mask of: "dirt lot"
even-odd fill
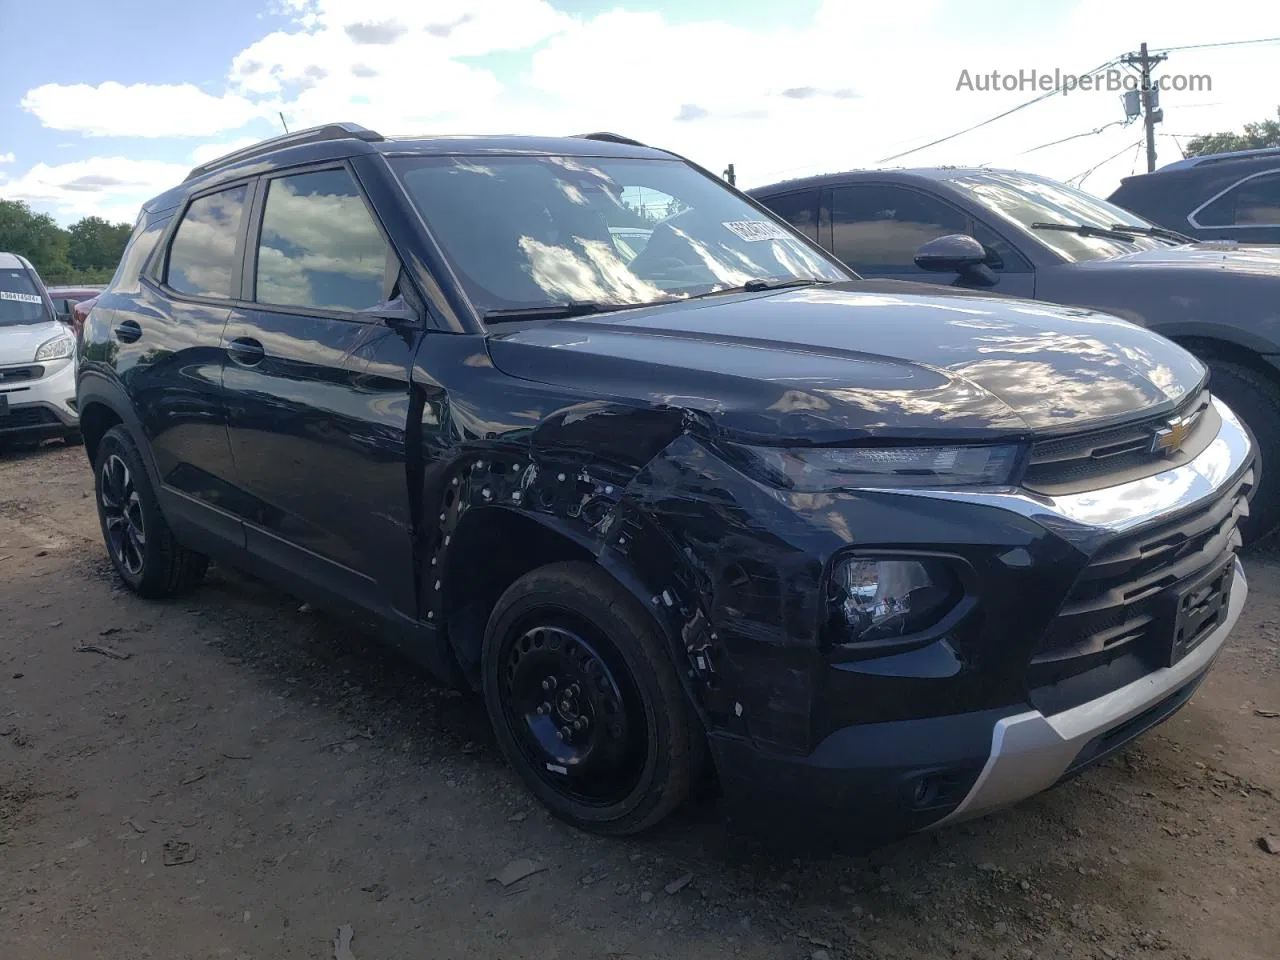
[[[652,834],[626,843],[589,838],[544,816],[501,762],[479,702],[434,687],[426,675],[380,647],[356,626],[299,609],[297,602],[231,571],[216,569],[200,592],[175,603],[144,603],[118,588],[100,543],[84,451],[55,446],[0,456],[0,957],[33,958],[331,958],[340,926],[350,924],[357,960],[460,958],[1189,958],[1274,960],[1280,953],[1280,856],[1263,852],[1258,838],[1280,832],[1280,553],[1250,556],[1251,599],[1227,652],[1191,706],[1118,758],[1051,793],[984,821],[900,843],[865,859],[792,860],[761,852],[726,832],[713,802],[698,804]],[[507,887],[489,878],[521,857],[544,869]],[[128,659],[76,649],[87,643]]]

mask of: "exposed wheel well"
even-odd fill
[[[1172,337],[1176,343],[1207,362],[1212,359],[1227,360],[1249,368],[1271,381],[1280,384],[1280,372],[1258,356],[1256,352],[1231,342],[1212,338],[1189,336]]]
[[[440,578],[444,618],[451,647],[469,680],[478,686],[480,657],[485,626],[498,599],[508,587],[527,572],[550,563],[574,560],[595,562],[595,556],[579,543],[518,512],[497,508],[470,511],[462,517],[453,535],[454,545],[445,556],[445,568]],[[433,571],[429,569],[425,573],[428,591],[434,589]]]
[[[80,412],[80,429],[86,453],[91,463],[96,459],[98,444],[107,431],[116,425],[122,423],[122,418],[106,404],[98,402],[89,402]]]

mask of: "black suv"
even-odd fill
[[[1159,335],[1087,310],[853,277],[819,247],[710,174],[672,154],[617,137],[387,139],[357,126],[335,125],[275,140],[207,165],[144,207],[117,274],[85,324],[78,394],[104,536],[119,576],[141,596],[163,597],[196,585],[211,557],[265,576],[312,602],[372,613],[392,638],[450,681],[481,690],[501,748],[532,791],[562,819],[606,834],[632,833],[660,820],[685,798],[710,757],[731,810],[775,828],[797,824],[876,839],[975,815],[1046,788],[1164,719],[1186,702],[1220,651],[1247,594],[1235,549],[1253,478],[1251,441],[1230,409],[1206,392],[1204,365]]]
[[[1153,222],[1203,240],[1222,240],[1250,244],[1280,244],[1280,147],[1275,147],[1194,157],[1171,163],[1153,172],[1125,178],[1109,199],[1112,203],[1127,208]]]

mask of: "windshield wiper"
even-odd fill
[[[1096,237],[1133,243],[1135,238],[1132,234],[1112,228],[1104,228],[1086,224],[1078,224],[1043,222],[1035,222],[1030,225],[1032,229],[1055,230],[1067,232],[1072,232],[1085,237]]]
[[[1109,228],[1115,231],[1147,236],[1166,240],[1180,244],[1191,244],[1197,242],[1194,238],[1176,231],[1157,226],[1140,227],[1123,224],[1112,224]]]
[[[832,283],[832,280],[816,278],[789,278],[779,279],[753,278],[740,285],[712,290],[704,293],[692,295],[684,299],[696,299],[713,296],[745,292],[759,292],[798,286],[821,285]]]
[[[652,305],[648,303],[634,303],[616,304],[578,300],[529,307],[492,309],[482,314],[482,319],[487,323],[509,322],[548,319],[561,319],[635,308]],[[664,300],[655,303],[671,302]]]

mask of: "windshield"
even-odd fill
[[[48,312],[43,297],[28,271],[20,267],[0,268],[0,326],[39,323],[53,319]]]
[[[542,307],[577,301],[618,306],[650,303],[735,288],[753,280],[842,280],[850,273],[726,188],[681,161],[548,156],[398,158],[391,161],[413,202],[434,233],[473,304],[482,312]]]
[[[1023,174],[992,172],[956,177],[952,182],[968,191],[977,201],[1026,231],[1070,262],[1113,257],[1168,245],[1155,238],[1138,236],[1131,241],[1105,237],[1087,236],[1060,230],[1032,229],[1032,223],[1080,224],[1105,229],[1121,224],[1141,229],[1151,228],[1152,224],[1128,211],[1084,192],[1054,181]]]

